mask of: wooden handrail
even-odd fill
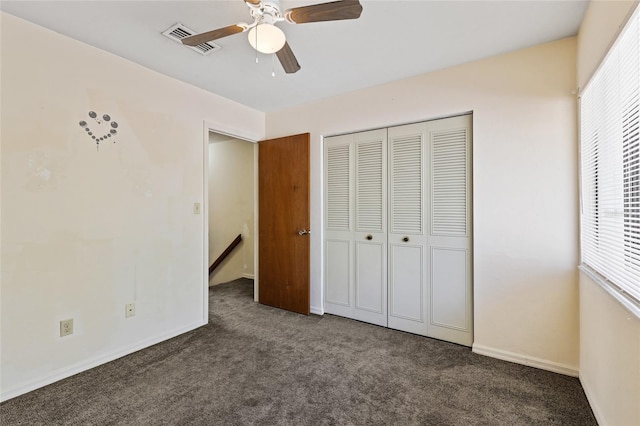
[[[224,260],[242,240],[242,234],[239,234],[229,245],[217,259],[213,263],[209,269],[209,274],[211,274]]]

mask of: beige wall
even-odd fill
[[[609,47],[622,27],[637,1],[611,0],[592,0],[589,5],[579,31],[578,38],[577,84],[582,90],[604,57]]]
[[[640,425],[640,319],[632,314],[586,274],[580,273],[580,378],[593,410],[600,424],[605,425]],[[578,78],[581,88],[593,73],[636,3],[629,1],[592,1],[578,35],[578,56],[577,60]]]
[[[585,273],[580,273],[580,379],[598,422],[602,425],[616,425],[623,426],[640,424],[640,319],[625,308]]]
[[[205,214],[193,214],[194,202],[204,203],[205,121],[230,134],[241,128],[249,140],[264,138],[264,114],[162,75],[112,55],[2,13],[1,132],[2,176],[1,307],[1,399],[6,399],[207,323],[207,276],[204,256]],[[101,142],[99,151],[77,122],[85,119],[98,134],[109,130],[86,116],[89,110],[106,113],[119,123],[117,143]],[[75,334],[59,338],[59,320],[74,318]],[[125,303],[136,303],[136,317],[124,319]]]
[[[242,234],[242,241],[210,277],[210,285],[221,284],[242,277],[253,278],[254,273],[254,151],[256,144],[235,139],[216,141],[212,134],[209,145],[209,183],[208,187],[209,217],[209,265],[216,259],[238,235]]]
[[[474,350],[515,361],[576,375],[578,366],[578,288],[577,284],[578,234],[576,99],[572,92],[576,86],[576,39],[571,38],[351,93],[279,112],[267,113],[267,138],[310,131],[311,135],[311,203],[312,207],[311,274],[311,302],[313,311],[322,312],[322,136],[418,121],[470,111],[474,113],[473,183],[474,187],[474,307],[475,337]]]

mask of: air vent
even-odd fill
[[[196,34],[196,32],[190,29],[179,23],[178,23],[165,30],[162,34],[171,39],[181,44],[182,44],[180,40],[186,37]],[[222,47],[212,42],[205,42],[207,43],[202,43],[196,46],[184,46],[190,48],[203,55],[207,55],[211,53],[221,49]]]

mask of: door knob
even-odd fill
[[[303,236],[303,235],[307,235],[311,234],[311,230],[303,229],[302,229],[298,231],[298,235]]]
[[[406,236],[404,237],[403,237],[402,241],[405,242],[409,242],[409,238],[410,237]]]
[[[366,236],[367,241],[368,240],[372,240],[373,238],[374,237],[370,234]]]

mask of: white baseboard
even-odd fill
[[[472,345],[472,351],[475,353],[515,363],[533,367],[557,373],[574,377],[579,377],[579,372],[577,368],[563,364],[558,363],[547,360],[511,352],[476,344]]]
[[[251,280],[255,279],[255,275],[253,274],[249,274],[243,273],[242,276],[242,278],[253,279]]]
[[[599,406],[590,389],[589,382],[585,378],[583,374],[579,374],[579,379],[589,404],[598,424],[602,425],[606,424],[602,415],[602,412]]]
[[[310,308],[310,312],[313,314],[320,315],[324,315],[324,311],[323,309],[319,307],[311,306]]]
[[[0,403],[74,375],[88,370],[130,354],[185,333],[207,324],[204,322],[200,321],[162,335],[146,339],[129,346],[101,355],[95,357],[52,372],[41,378],[14,387],[7,390],[3,389],[0,395]]]

